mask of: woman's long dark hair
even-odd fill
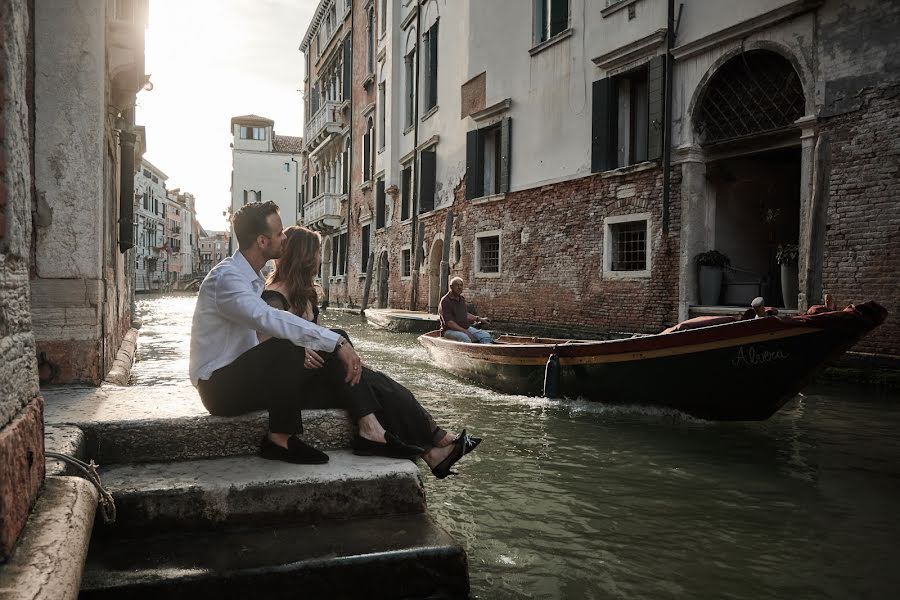
[[[321,234],[300,226],[291,226],[285,230],[287,241],[281,258],[275,261],[275,268],[269,276],[267,283],[272,284],[281,282],[287,291],[287,299],[292,308],[302,314],[306,311],[307,302],[314,307],[318,302],[318,297],[314,284],[318,269],[317,252],[321,246]]]

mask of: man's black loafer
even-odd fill
[[[268,436],[264,436],[261,443],[260,450],[260,457],[271,460],[279,460],[296,464],[326,464],[329,460],[328,455],[310,446],[294,435],[288,438],[288,448],[286,449],[271,441]]]
[[[414,459],[424,453],[424,449],[417,446],[405,443],[398,438],[392,433],[386,430],[385,435],[386,443],[382,443],[371,441],[357,434],[352,441],[352,446],[354,454],[361,456],[381,456],[390,458],[407,459]]]

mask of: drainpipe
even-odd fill
[[[295,180],[295,188],[294,201],[298,203],[299,207],[298,216],[298,220],[303,220],[303,216],[304,210],[303,204],[299,200],[299,187],[300,167],[300,163],[295,159],[293,153],[290,160],[295,164],[294,178]]]
[[[416,17],[415,70],[413,101],[414,105],[413,116],[414,114],[413,161],[412,166],[415,179],[415,184],[412,191],[415,201],[411,203],[412,216],[411,231],[412,240],[411,250],[414,254],[414,269],[412,273],[409,310],[416,310],[419,273],[421,262],[420,250],[416,244],[421,244],[422,235],[417,235],[419,223],[418,216],[420,199],[417,192],[420,181],[417,168],[418,162],[418,153],[417,148],[418,144],[419,102],[419,79],[420,49],[419,45],[421,18],[421,11],[417,5]]]
[[[136,134],[122,129],[119,134],[119,139],[121,159],[120,164],[119,230],[119,249],[122,254],[134,247],[134,233],[133,229],[134,219],[134,178],[135,174],[134,163],[134,148],[136,140]]]
[[[343,269],[345,282],[349,291],[349,283],[347,283],[347,275],[349,260],[349,247],[350,243],[349,234],[350,225],[352,214],[352,183],[353,161],[354,146],[353,141],[353,122],[354,104],[352,100],[353,92],[353,64],[354,46],[352,38],[353,33],[356,29],[355,17],[356,13],[351,4],[351,9],[350,46],[351,50],[349,56],[350,64],[348,70],[351,81],[349,86],[350,92],[350,98],[344,100],[350,100],[349,134],[350,138],[350,148],[348,154],[348,163],[347,167],[348,171],[347,181],[348,187],[347,193],[348,197],[347,204],[347,241],[344,254]],[[332,256],[332,260],[336,260],[337,257]]]
[[[662,211],[662,228],[664,236],[669,234],[669,219],[671,176],[671,145],[673,78],[673,63],[672,48],[676,33],[674,0],[668,0],[665,71],[664,119],[663,142],[663,188]]]

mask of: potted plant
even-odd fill
[[[776,260],[780,267],[780,271],[782,294],[785,308],[796,309],[798,304],[799,281],[798,268],[798,264],[799,248],[797,244],[780,244],[777,249],[776,256]]]
[[[714,305],[718,304],[721,291],[723,272],[724,267],[730,265],[730,260],[728,256],[716,250],[710,250],[699,254],[694,258],[699,266],[699,281],[700,301],[702,305]]]

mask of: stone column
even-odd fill
[[[806,311],[809,306],[820,302],[822,294],[822,272],[823,246],[816,241],[824,238],[824,212],[827,207],[827,189],[818,189],[819,198],[814,198],[814,179],[816,172],[825,166],[816,164],[817,124],[816,117],[809,115],[794,122],[801,127],[801,170],[799,192],[800,214],[799,257],[798,261],[799,287],[798,309],[801,313]],[[825,194],[826,198],[822,198],[820,194]]]
[[[673,164],[681,164],[682,170],[681,197],[680,267],[679,284],[678,315],[679,321],[689,318],[689,307],[699,302],[696,264],[693,259],[697,254],[713,247],[715,242],[715,205],[714,196],[706,179],[706,160],[703,150],[696,146],[679,147],[673,155]]]

